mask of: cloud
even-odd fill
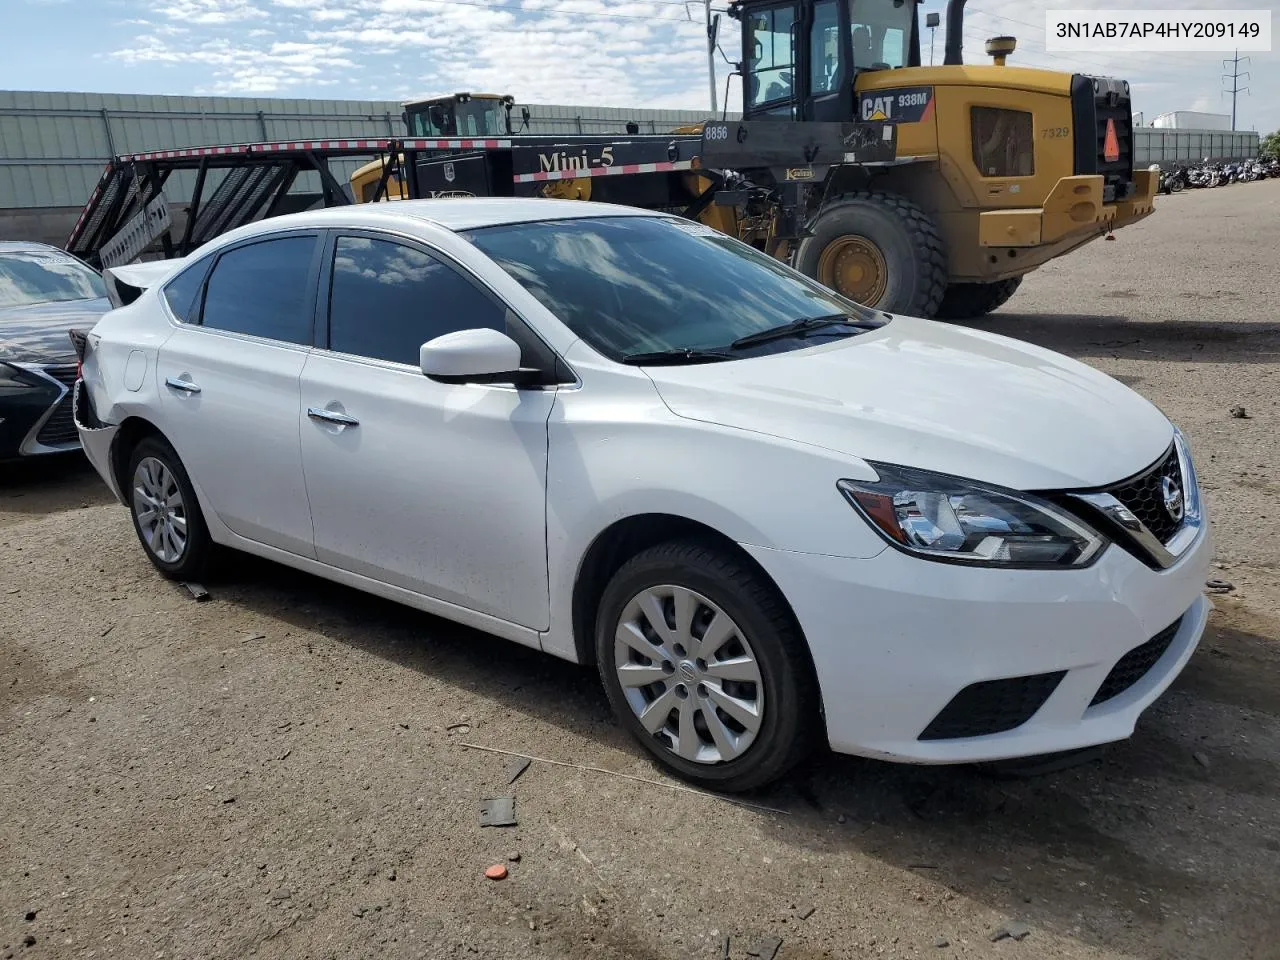
[[[265,46],[251,46],[224,36],[214,36],[194,44],[174,43],[174,36],[157,31],[137,35],[132,46],[116,50],[110,56],[123,63],[134,66],[150,63],[196,65],[207,70],[212,81],[206,89],[219,93],[275,93],[302,86],[330,86],[329,75],[333,70],[359,70],[359,64],[346,56],[347,48],[337,43],[319,43],[277,40]],[[249,31],[269,36],[271,31]]]
[[[250,0],[169,0],[166,5],[156,8],[158,14],[190,24],[199,25],[210,25],[230,23],[266,17],[266,13]]]
[[[149,64],[183,64],[202,73],[192,84],[229,93],[288,92],[290,96],[339,95],[355,99],[390,99],[469,89],[513,94],[519,101],[590,106],[708,108],[707,61],[700,3],[673,0],[379,0],[113,0],[145,23],[130,24],[136,34],[109,55],[116,62],[140,69]],[[996,34],[1015,34],[1019,42],[1012,65],[1124,77],[1132,83],[1136,109],[1148,117],[1178,108],[1230,112],[1230,99],[1221,95],[1222,54],[1068,54],[1044,49],[1045,10],[1065,6],[1060,0],[968,0],[964,36],[967,61],[987,62],[982,43]],[[1254,95],[1240,100],[1241,126],[1280,127],[1280,101],[1261,94],[1280,83],[1280,57],[1255,53],[1248,68]],[[738,60],[738,23],[725,17],[720,41],[729,58]],[[1205,8],[1204,0],[1158,0],[1161,8]],[[1112,9],[1112,0],[1071,0],[1070,8]],[[717,96],[723,98],[728,67],[717,57]],[[733,78],[730,106],[740,107],[741,85]],[[943,9],[944,0],[926,0],[921,13]],[[936,50],[941,61],[946,26],[938,31]],[[1280,0],[1265,0],[1275,11]]]

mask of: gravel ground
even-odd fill
[[[199,604],[151,571],[124,514],[80,459],[4,469],[0,489],[0,957],[352,958],[356,957],[693,958],[746,957],[766,936],[783,940],[779,957],[1280,958],[1280,598],[1277,459],[1280,181],[1162,198],[1156,217],[1035,273],[1005,309],[980,325],[1054,347],[1118,376],[1160,404],[1191,436],[1219,538],[1221,575],[1237,587],[1220,601],[1203,646],[1173,690],[1146,715],[1136,737],[1090,765],[1030,780],[1003,780],[969,769],[912,769],[823,754],[782,785],[750,799],[776,813],[673,790],[613,723],[591,672],[270,564],[247,559],[209,583],[212,601]],[[653,779],[657,785],[537,762],[508,787],[508,757],[467,749],[466,741]],[[518,827],[479,828],[481,798],[514,795]],[[991,932],[1016,919],[1031,929],[1026,939],[991,942]],[[492,883],[482,871],[506,861],[510,878]]]

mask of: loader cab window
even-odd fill
[[[909,46],[915,12],[915,0],[849,0],[852,37],[853,64],[855,71],[893,69],[905,66],[909,58]]]
[[[760,113],[795,118],[794,90],[795,58],[792,41],[797,19],[796,4],[785,4],[752,12],[746,25],[747,72],[745,97],[747,109]]]
[[[456,124],[456,135],[462,137],[486,137],[503,135],[507,133],[505,110],[501,101],[492,99],[473,99],[466,102],[457,104],[455,108]]]
[[[836,88],[840,71],[840,36],[838,16],[838,0],[820,0],[815,4],[813,25],[810,37],[810,90],[813,95],[830,93]]]
[[[408,114],[411,134],[416,137],[440,137],[453,135],[454,123],[450,104],[431,104],[417,107],[414,111]]]

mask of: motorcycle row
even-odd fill
[[[1185,189],[1207,188],[1280,177],[1280,159],[1272,158],[1225,163],[1210,163],[1206,161],[1196,166],[1181,166],[1168,170],[1161,169],[1159,189],[1162,194],[1178,193]],[[1158,165],[1152,165],[1152,169],[1158,169]]]

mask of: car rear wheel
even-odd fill
[[[189,478],[177,454],[167,442],[157,436],[145,437],[132,451],[128,468],[128,501],[136,533],[149,559],[164,576],[177,580],[196,579],[205,572],[213,546]]]
[[[754,789],[775,780],[803,758],[815,743],[819,705],[817,686],[803,638],[777,588],[744,561],[715,546],[695,541],[675,541],[643,551],[623,566],[604,591],[597,621],[597,651],[600,673],[611,704],[622,724],[665,766],[683,778],[712,789],[734,791]]]

